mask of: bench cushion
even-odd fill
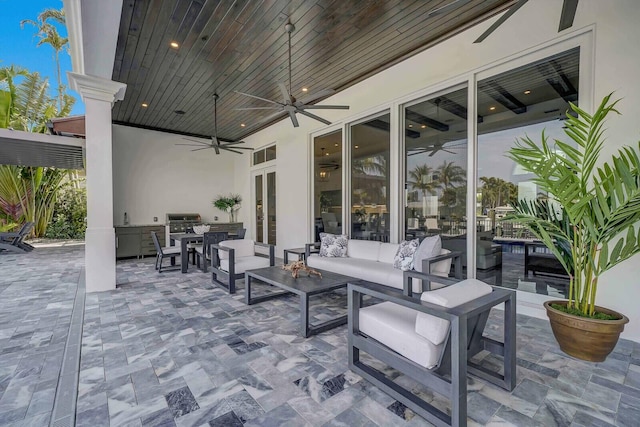
[[[377,261],[383,263],[393,264],[395,256],[399,248],[399,244],[391,243],[380,243],[379,252]]]
[[[239,274],[243,273],[248,270],[257,269],[271,266],[268,258],[257,256],[247,256],[245,257],[240,257],[235,259],[235,274]],[[224,271],[229,271],[229,259],[220,259],[220,269]]]
[[[367,260],[378,261],[379,251],[381,243],[376,241],[359,240],[355,239],[349,239],[348,242],[347,256],[351,258],[363,259]]]
[[[378,341],[410,360],[427,368],[431,368],[437,365],[442,349],[442,345],[435,345],[415,332],[415,326],[417,311],[389,302],[385,302],[377,305],[359,309],[359,328],[361,332]]]
[[[422,261],[426,259],[432,258],[435,256],[440,255],[442,247],[441,239],[439,235],[434,236],[426,237],[420,244],[414,255],[414,266],[415,270],[419,272],[423,272],[423,265]]]
[[[475,279],[467,279],[455,284],[431,291],[425,292],[420,296],[422,301],[442,306],[448,308],[455,307],[488,294],[492,292],[492,287],[482,281]],[[448,334],[450,321],[425,313],[417,313],[415,327],[415,332],[427,339],[435,345],[439,345],[443,343]]]

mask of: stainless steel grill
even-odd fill
[[[192,226],[202,224],[201,216],[196,213],[171,213],[166,215],[166,224],[169,228],[169,232],[172,233],[188,232],[192,231]]]

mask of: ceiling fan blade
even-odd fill
[[[316,115],[303,110],[300,110],[299,112],[304,115],[311,118],[321,122],[327,125],[329,125],[332,123],[331,122],[323,118]]]
[[[228,148],[223,147],[225,146],[221,146],[220,148],[225,150],[228,151],[238,154],[242,154],[243,153],[234,149]]]
[[[296,116],[294,112],[293,111],[289,111],[289,115],[294,127],[299,127],[299,124]]]
[[[454,0],[446,5],[438,8],[434,9],[427,13],[427,17],[435,16],[441,14],[446,13],[469,2],[471,0]]]
[[[521,7],[529,0],[520,0],[515,4],[504,14],[493,24],[479,37],[473,43],[480,43],[499,27],[501,25]]]
[[[224,144],[226,145],[221,145],[220,148],[225,149],[230,149],[232,148],[238,150],[248,150],[252,151],[255,149],[248,147],[235,147],[237,146],[228,147],[229,144]]]
[[[285,104],[290,104],[291,102],[291,96],[288,91],[285,84],[281,82],[279,84],[278,82],[278,87],[280,90],[283,97],[284,103]]]
[[[199,144],[206,145],[211,145],[211,142],[202,142],[204,141],[184,137],[186,138],[181,138],[184,140],[191,141]]]
[[[204,148],[199,148],[191,150],[192,152],[196,151],[207,150],[205,149],[209,149],[212,147],[202,147]]]
[[[271,100],[257,96],[242,92],[238,91],[235,91],[236,93],[253,98],[265,101],[265,102],[274,103],[272,104],[282,105],[281,103]]]
[[[197,147],[206,148],[210,148],[210,145],[208,146],[203,147],[202,145],[192,144],[174,144],[177,146],[182,146]]]
[[[559,32],[566,29],[572,27],[578,3],[578,0],[564,0],[563,3],[558,31]]]
[[[348,106],[334,105],[302,105],[298,107],[302,110],[313,109],[332,109],[347,110],[351,107]]]
[[[306,96],[299,100],[300,103],[305,104],[310,103],[322,98],[335,94],[335,90],[331,89],[325,89],[323,90],[322,90]]]
[[[282,108],[280,107],[244,107],[240,108],[235,108],[233,109],[239,111],[248,110],[279,110]]]
[[[444,149],[442,151],[452,154],[456,154],[456,153],[450,150]]]
[[[244,141],[235,141],[222,139],[220,137],[220,139],[226,143],[223,145],[230,145],[243,144],[246,142]]]

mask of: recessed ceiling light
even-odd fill
[[[340,145],[337,143],[335,143],[334,146],[337,147]]]
[[[179,44],[177,42],[173,41],[170,44],[170,46],[173,48],[178,48],[179,46]]]
[[[148,106],[148,104],[147,103],[143,103],[140,105],[144,108],[147,108]]]
[[[308,90],[308,88],[304,87],[302,89],[303,92],[307,92]]]
[[[497,108],[495,106],[491,106],[489,109],[489,110],[493,111]]]
[[[411,128],[414,126],[411,124],[409,124],[408,127]]]
[[[326,152],[328,153],[325,153],[325,156],[329,156],[330,153]]]
[[[526,90],[525,89],[524,94],[527,95],[531,93],[531,90]]]
[[[424,129],[428,126],[425,125],[421,125],[421,128]]]
[[[245,123],[241,123],[240,125],[241,127],[245,127],[246,126]]]
[[[355,145],[354,148],[357,149],[360,147],[357,145]]]
[[[181,110],[175,110],[174,113],[180,115],[184,115],[185,113],[185,111]]]

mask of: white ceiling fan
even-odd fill
[[[242,152],[236,150],[253,150],[253,148],[241,147],[236,147],[235,145],[242,144],[246,141],[235,141],[228,139],[217,137],[217,101],[219,97],[218,93],[214,93],[214,134],[211,138],[211,142],[205,142],[199,139],[195,139],[186,137],[182,138],[192,143],[179,143],[175,145],[198,147],[190,151],[199,151],[207,149],[214,149],[216,154],[219,155],[221,150],[229,151],[238,154],[242,154]]]
[[[273,104],[273,106],[263,107],[251,107],[239,108],[236,110],[277,110],[277,114],[284,112],[288,113],[294,127],[298,127],[299,125],[296,115],[298,113],[319,121],[330,126],[331,122],[306,110],[315,109],[336,109],[347,110],[350,106],[332,105],[310,105],[309,103],[333,94],[335,91],[331,89],[326,89],[308,96],[301,100],[297,100],[291,93],[292,82],[291,53],[291,33],[296,29],[292,23],[286,23],[285,28],[288,34],[288,50],[289,72],[289,89],[283,82],[277,83],[283,97],[283,101],[279,102],[264,98],[254,95],[237,91],[236,93]]]

